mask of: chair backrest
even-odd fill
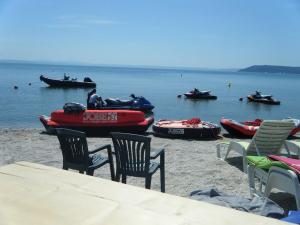
[[[274,154],[278,154],[279,153],[291,131],[294,127],[294,123],[291,121],[269,120],[265,120],[260,126],[259,128],[253,137],[251,142],[247,149],[247,154],[262,155]]]
[[[150,146],[151,138],[139,135],[123,133],[112,132],[111,134],[115,152],[116,159],[117,169],[121,174],[126,174],[132,176],[144,177],[148,173],[150,164]]]
[[[86,142],[86,137],[85,133],[68,129],[58,128],[56,130],[62,152],[64,164],[68,167],[73,169],[84,170],[88,167],[89,158],[87,140]]]

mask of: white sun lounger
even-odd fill
[[[222,143],[217,144],[217,156],[218,158],[226,160],[229,154],[232,150],[238,153],[243,156],[243,168],[244,172],[247,172],[247,162],[246,155],[258,155],[279,154],[281,151],[284,145],[286,149],[289,156],[290,155],[289,150],[286,148],[285,143],[286,138],[288,137],[290,132],[294,127],[294,123],[290,121],[266,120],[265,119],[253,137],[250,143],[243,141],[231,141],[228,143],[220,142]],[[221,153],[220,153],[222,149],[225,149],[226,151],[224,158],[221,158]]]
[[[248,168],[248,173],[249,185],[250,193],[251,197],[256,196],[262,196],[269,197],[273,189],[276,189],[294,195],[296,202],[298,211],[300,208],[300,188],[299,181],[298,177],[294,171],[285,169],[279,167],[273,166],[270,168],[268,172],[255,166],[249,165]]]

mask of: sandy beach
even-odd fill
[[[216,144],[227,139],[225,138],[214,141],[167,139],[160,138],[149,135],[152,139],[151,146],[165,148],[166,188],[166,193],[187,197],[193,191],[213,187],[217,188],[225,193],[249,197],[248,182],[247,175],[240,170],[238,165],[241,165],[241,157],[233,157],[230,163],[217,159],[216,154]],[[0,129],[0,166],[20,161],[25,161],[38,163],[59,168],[62,168],[62,156],[57,137],[53,135],[44,134],[42,129]],[[102,144],[113,144],[110,138],[92,137],[88,139],[89,149],[91,150]],[[95,171],[95,176],[107,179],[110,179],[109,168],[107,165]],[[152,189],[160,191],[159,172],[154,174],[152,182]],[[144,179],[134,178],[128,178],[128,184],[144,187]]]

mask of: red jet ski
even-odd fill
[[[220,123],[225,130],[230,134],[234,136],[242,137],[246,137],[250,138],[253,137],[259,127],[263,121],[264,120],[258,119],[251,121],[237,122],[237,121],[230,119],[221,119]],[[295,125],[294,129],[291,131],[290,136],[292,136],[296,134],[296,133],[300,131],[300,120],[296,119],[285,119],[283,120],[293,121]]]
[[[124,110],[85,110],[85,108],[72,105],[72,107],[64,107],[64,110],[57,110],[51,113],[51,117],[44,116],[40,116],[40,120],[44,126],[47,133],[55,133],[55,128],[65,128],[83,131],[90,135],[100,136],[109,134],[109,132],[118,131],[116,132],[139,133],[144,133],[149,127],[153,123],[154,119],[153,113],[146,114],[140,111]]]

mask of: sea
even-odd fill
[[[103,99],[110,98],[129,99],[129,95],[133,93],[138,96],[143,96],[155,106],[154,113],[156,120],[163,119],[183,119],[200,118],[201,120],[219,123],[221,118],[230,118],[238,121],[253,120],[257,118],[266,119],[300,118],[300,74],[248,73],[235,70],[216,70],[185,68],[167,68],[120,66],[93,66],[53,65],[26,63],[0,63],[0,128],[42,128],[39,118],[40,115],[50,115],[52,111],[62,108],[66,102],[76,102],[86,104],[86,100],[89,89],[71,88],[66,89],[49,87],[39,79],[41,74],[53,78],[62,79],[65,72],[71,77],[82,81],[84,77],[89,77],[97,83],[97,92]],[[258,103],[248,102],[246,96],[256,91],[260,91],[264,94],[272,94],[274,98],[281,101],[281,105],[267,105]],[[183,94],[194,88],[201,90],[210,90],[211,94],[219,96],[217,100],[190,100],[185,98]],[[243,97],[243,101],[238,100]],[[178,95],[182,95],[181,99]]]

